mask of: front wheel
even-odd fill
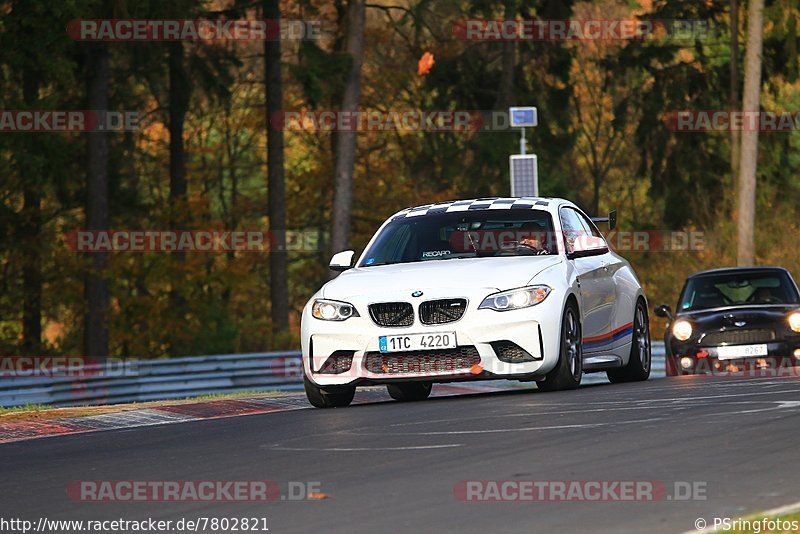
[[[429,382],[410,382],[412,383],[389,384],[387,385],[387,389],[390,396],[395,400],[404,402],[425,400],[430,394],[432,389],[432,384]]]
[[[648,312],[643,300],[639,299],[636,306],[634,317],[631,352],[628,363],[624,368],[607,371],[607,375],[610,382],[617,383],[648,380],[651,369],[651,349]]]
[[[342,387],[334,389],[324,389],[314,384],[304,375],[304,386],[306,395],[309,401],[314,407],[321,408],[344,407],[348,406],[353,400],[355,392],[355,387]]]
[[[582,330],[577,307],[571,300],[565,308],[562,320],[560,354],[556,367],[545,376],[544,380],[537,381],[538,388],[543,391],[555,391],[579,388],[582,376]]]

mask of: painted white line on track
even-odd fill
[[[510,418],[515,417],[530,417],[546,415],[580,414],[594,412],[605,412],[635,410],[686,410],[691,408],[714,407],[729,405],[771,405],[767,408],[760,409],[725,413],[746,413],[773,410],[778,408],[793,407],[800,405],[800,401],[784,401],[762,400],[760,401],[740,401],[712,402],[690,405],[683,403],[678,404],[672,403],[660,406],[611,406],[606,408],[566,410],[562,411],[532,412],[505,414],[492,414],[477,416],[470,416],[469,420]],[[458,418],[406,422],[390,424],[389,427],[400,427],[439,423],[453,423],[465,420]],[[777,403],[782,406],[772,406]]]
[[[620,421],[601,423],[594,423],[546,426],[538,427],[526,427],[503,429],[465,430],[447,431],[414,432],[394,433],[388,433],[382,432],[381,435],[403,435],[407,436],[414,435],[452,435],[475,434],[503,433],[518,432],[527,432],[547,430],[572,429],[583,428],[593,428],[605,426],[612,426],[626,424],[633,424],[660,421],[664,418],[652,418],[648,419],[625,421]],[[360,435],[375,435],[370,433],[356,432],[350,432],[347,434]]]
[[[271,450],[306,451],[327,452],[358,452],[381,451],[421,450],[430,449],[440,449],[447,448],[462,447],[464,444],[445,444],[441,445],[406,446],[394,447],[352,447],[348,448],[340,447],[324,447],[314,448],[275,446],[265,447]]]

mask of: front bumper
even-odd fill
[[[380,327],[371,320],[366,305],[354,304],[361,315],[340,322],[319,320],[312,317],[308,306],[304,309],[302,335],[303,363],[306,376],[319,386],[382,384],[403,381],[421,381],[444,382],[463,380],[508,378],[513,379],[534,379],[542,376],[554,367],[558,358],[562,309],[563,303],[552,293],[547,299],[533,307],[511,311],[477,310],[482,298],[470,298],[462,318],[454,322],[435,325],[425,325],[416,320],[413,325],[406,327]],[[379,336],[431,333],[436,332],[455,332],[458,348],[428,351],[380,353]],[[529,354],[521,364],[503,361],[502,346],[515,345]],[[320,372],[333,356],[345,358],[345,364],[337,368],[336,374]],[[413,301],[415,314],[418,318],[418,303]],[[439,295],[430,298],[449,298],[453,295]],[[350,365],[346,365],[348,357],[352,357]]]
[[[716,374],[723,375],[747,373],[767,374],[786,371],[791,374],[796,373],[795,367],[800,364],[800,360],[794,356],[794,351],[800,349],[800,340],[783,340],[766,343],[768,355],[764,356],[719,360],[716,347],[677,347],[672,354],[668,354],[666,360],[666,376],[675,376],[697,374]],[[682,365],[682,361],[689,362],[683,358],[689,358],[692,364],[687,367]]]

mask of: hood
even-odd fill
[[[502,290],[525,286],[540,272],[561,262],[561,256],[546,256],[494,257],[440,260],[369,267],[360,267],[347,270],[323,287],[323,298],[343,299],[364,294],[368,294],[378,290],[423,290],[427,288],[443,289],[454,288],[490,288],[496,290]]]
[[[736,329],[740,328],[745,329],[763,327],[785,322],[786,317],[793,311],[799,308],[799,304],[789,304],[791,305],[732,306],[682,313],[678,314],[678,318],[688,319],[697,326],[698,330]],[[735,324],[740,322],[741,326]]]

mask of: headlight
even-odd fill
[[[536,305],[543,301],[549,294],[553,290],[549,287],[544,285],[536,285],[497,293],[486,297],[480,305],[478,309],[492,309],[498,311],[504,311],[524,308]]]
[[[692,326],[688,321],[684,320],[678,320],[673,324],[672,329],[672,333],[678,340],[683,341],[687,340],[692,334]]]
[[[789,315],[789,324],[792,330],[796,332],[800,332],[800,311],[796,311]]]
[[[328,300],[318,299],[314,301],[312,308],[312,316],[320,320],[335,321],[343,321],[354,316],[358,317],[359,315],[356,310],[351,304],[343,302]]]

